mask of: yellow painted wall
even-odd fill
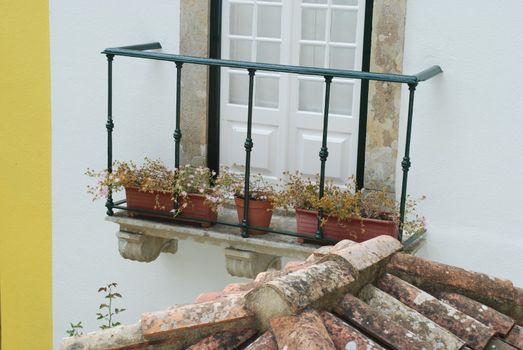
[[[0,0],[0,206],[0,281],[2,350],[52,349],[52,280],[51,251],[52,247],[51,218],[51,140],[49,18],[48,1],[36,0]]]

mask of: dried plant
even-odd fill
[[[244,174],[234,172],[228,167],[221,167],[220,173],[215,182],[217,193],[221,198],[233,199],[234,197],[239,198],[244,198],[245,194],[245,178]],[[276,192],[273,186],[265,180],[261,174],[255,174],[250,176],[249,191],[249,199],[254,200],[267,200],[271,202],[275,201]]]
[[[145,157],[143,165],[139,166],[132,162],[116,161],[113,164],[113,170],[111,174],[107,170],[97,171],[88,168],[85,174],[98,180],[95,185],[87,187],[87,192],[92,196],[93,200],[106,197],[110,186],[113,192],[121,191],[125,188],[136,188],[143,192],[156,192],[171,193],[173,188],[174,176],[174,171],[170,170],[159,160],[152,160]]]
[[[113,172],[109,173],[106,169],[98,172],[87,168],[86,175],[95,178],[97,182],[94,186],[88,186],[87,191],[94,200],[107,197],[109,186],[114,193],[120,191],[126,188],[137,188],[139,191],[151,193],[168,193],[172,194],[172,199],[176,204],[175,214],[177,214],[190,203],[189,194],[200,194],[206,197],[206,202],[212,209],[216,209],[222,202],[221,197],[218,196],[213,186],[211,186],[215,173],[209,169],[204,167],[195,167],[187,165],[174,170],[169,169],[162,161],[145,158],[142,166],[137,166],[134,162],[115,161],[113,165]],[[157,198],[157,205],[154,209],[159,209],[159,201]]]
[[[331,217],[335,217],[341,221],[353,219],[366,218],[395,221],[398,225],[400,221],[399,212],[399,203],[393,198],[392,194],[383,190],[357,190],[355,179],[350,177],[344,187],[335,185],[332,181],[326,180],[324,190],[324,196],[319,199],[319,177],[309,178],[298,172],[293,173],[285,172],[282,187],[273,203],[286,211],[296,208],[315,211],[322,210],[325,215],[323,225]],[[425,229],[425,218],[416,213],[416,205],[426,197],[415,200],[407,198],[406,209],[406,217],[403,226],[404,230],[414,233]]]

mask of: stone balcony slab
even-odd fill
[[[225,248],[233,248],[239,250],[247,251],[276,256],[282,256],[300,259],[306,259],[319,246],[314,244],[298,243],[295,237],[272,233],[261,235],[251,236],[247,238],[242,237],[239,228],[222,225],[216,225],[209,228],[202,228],[198,226],[179,224],[164,220],[146,219],[129,217],[124,213],[118,213],[113,216],[106,217],[107,221],[118,224],[121,232],[131,233],[168,240],[190,240],[200,243],[215,245]],[[278,229],[295,230],[296,225],[294,217],[273,215],[272,226]],[[236,210],[226,209],[219,216],[219,221],[232,222],[237,222]]]
[[[298,259],[305,259],[317,249],[319,245],[307,243],[298,243],[295,237],[273,233],[268,233],[264,235],[253,235],[248,238],[242,238],[240,228],[218,224],[208,228],[203,228],[198,225],[181,224],[166,220],[158,219],[131,217],[125,212],[121,212],[106,218],[107,221],[119,224],[117,235],[119,242],[119,250],[122,257],[133,260],[145,262],[153,261],[163,252],[176,253],[178,245],[178,240],[190,240],[198,243],[214,245],[225,248],[225,254],[228,259],[227,268],[232,275],[253,278],[265,268],[275,268],[278,264],[280,256]],[[283,215],[276,211],[273,216],[271,224],[274,229],[292,231],[296,230],[295,216]],[[219,215],[219,221],[237,223],[237,215],[235,209],[225,208]],[[413,237],[404,234],[405,239],[411,243],[403,248],[407,252],[417,249],[425,236]],[[236,253],[231,255],[231,251]]]

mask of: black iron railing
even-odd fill
[[[384,81],[394,83],[407,84],[409,88],[409,101],[405,153],[402,163],[403,177],[400,204],[400,223],[399,238],[402,242],[403,231],[402,227],[405,217],[405,211],[408,175],[411,164],[410,159],[410,145],[412,126],[414,95],[417,85],[421,82],[427,80],[443,72],[439,66],[433,66],[415,75],[408,75],[377,73],[348,70],[307,67],[206,58],[145,51],[162,48],[159,42],[106,49],[101,53],[107,55],[108,65],[108,111],[106,127],[108,144],[107,165],[108,172],[112,172],[112,134],[114,127],[112,115],[112,67],[114,56],[123,56],[171,62],[175,63],[177,73],[176,94],[176,120],[174,133],[175,151],[175,168],[180,167],[180,145],[182,134],[180,123],[181,89],[181,78],[182,68],[185,63],[210,66],[244,69],[248,71],[249,78],[247,124],[247,133],[244,146],[246,155],[245,168],[245,194],[249,194],[250,164],[253,142],[251,137],[253,106],[253,85],[256,71],[265,71],[316,76],[323,76],[326,84],[323,123],[322,145],[319,152],[320,164],[320,185],[319,197],[323,197],[325,180],[325,166],[328,156],[327,140],[329,115],[330,87],[333,78],[347,78],[365,80]],[[297,232],[258,227],[249,225],[248,207],[249,203],[249,195],[244,195],[244,215],[242,223],[235,223],[183,217],[186,220],[219,224],[241,228],[243,237],[248,237],[250,229],[282,234],[302,238],[312,238],[325,242],[332,243],[332,241],[324,237],[320,223],[323,215],[321,209],[318,214],[317,230],[314,237]],[[159,212],[127,207],[124,200],[113,202],[111,187],[109,189],[106,203],[107,215],[113,216],[115,209],[172,217],[175,214]]]

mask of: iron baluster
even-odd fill
[[[246,155],[244,193],[244,212],[242,224],[242,237],[246,238],[249,237],[249,229],[248,231],[249,220],[248,209],[249,211],[250,185],[250,169],[251,153],[253,146],[253,142],[251,137],[252,127],[253,98],[254,83],[255,69],[249,69],[249,90],[248,105],[247,128],[247,136],[244,144]]]
[[[108,174],[112,174],[112,133],[114,128],[114,124],[112,118],[112,63],[114,58],[114,54],[107,54],[108,68],[108,104],[106,128],[107,130],[107,170]],[[107,210],[106,214],[110,216],[114,214],[113,208],[114,204],[112,196],[112,186],[108,184],[108,190],[106,202],[105,207],[106,205]]]
[[[330,88],[333,77],[331,76],[325,76],[325,103],[324,110],[323,125],[322,146],[319,153],[319,157],[321,162],[320,174],[319,195],[320,200],[324,196],[325,176],[325,164],[329,154],[327,145],[328,125],[329,104],[330,100]],[[318,213],[317,224],[316,239],[323,239],[323,231],[321,226],[321,222],[323,217],[323,209],[320,209]]]
[[[180,165],[180,144],[182,136],[180,127],[180,123],[181,115],[180,117],[181,105],[181,72],[183,64],[182,62],[176,62],[177,75],[176,88],[176,121],[175,130],[173,136],[175,143],[175,168],[178,169]]]
[[[403,172],[402,187],[401,197],[400,204],[400,213],[399,234],[398,238],[402,243],[403,233],[403,226],[405,218],[405,211],[407,194],[407,189],[408,173],[411,166],[410,155],[410,147],[412,127],[413,112],[414,100],[415,91],[417,86],[417,82],[413,84],[408,84],[409,88],[409,97],[408,118],[407,125],[406,138],[405,153],[401,164]]]

